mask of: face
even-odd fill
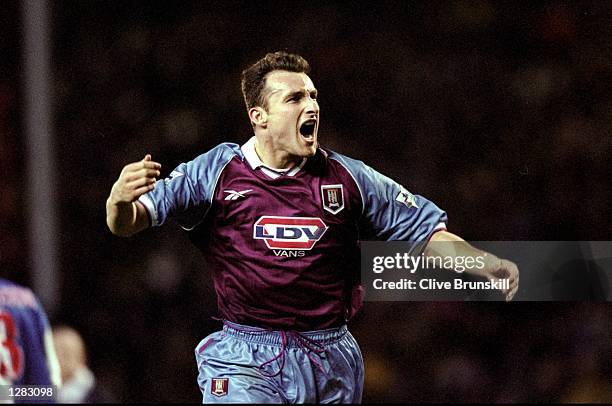
[[[317,100],[317,91],[311,79],[304,73],[300,73],[284,71],[273,71],[266,77],[266,85],[263,91],[267,104],[265,127],[269,135],[268,139],[275,153],[288,161],[300,162],[303,157],[313,156],[316,152],[317,146],[317,136],[319,124],[319,106]]]

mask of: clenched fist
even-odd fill
[[[151,155],[147,154],[142,161],[128,164],[123,169],[119,177],[112,187],[110,195],[106,202],[107,218],[107,224],[110,230],[115,234],[121,236],[130,236],[144,229],[148,226],[148,217],[145,209],[143,205],[136,202],[138,198],[155,187],[156,178],[160,176],[161,164],[152,161]]]
[[[130,203],[135,201],[143,194],[153,189],[157,178],[160,174],[161,164],[151,160],[151,155],[147,154],[143,160],[126,165],[123,169],[118,179],[113,186],[110,195],[110,200],[112,204]]]
[[[486,271],[487,278],[491,281],[498,281],[504,279],[509,279],[509,285],[508,289],[504,289],[500,291],[505,295],[505,301],[511,301],[518,289],[519,283],[519,271],[517,266],[514,262],[504,259],[495,258],[495,260],[489,262]]]

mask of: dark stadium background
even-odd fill
[[[193,351],[198,341],[216,328],[214,292],[199,254],[176,226],[163,227],[126,240],[112,236],[105,225],[105,200],[123,165],[151,153],[166,175],[178,164],[224,141],[245,142],[251,134],[239,87],[240,71],[267,52],[284,49],[302,54],[310,61],[322,111],[321,144],[364,161],[448,211],[450,230],[470,240],[610,240],[612,121],[612,2],[593,1],[563,2],[459,1],[437,2],[368,2],[332,4],[325,2],[145,2],[57,0],[51,4],[53,97],[59,232],[59,307],[51,316],[53,323],[69,323],[85,335],[92,367],[101,383],[121,402],[200,402]],[[367,372],[365,402],[543,402],[612,401],[612,307],[608,302],[505,303],[405,303],[368,303],[351,326],[364,352]],[[32,276],[26,229],[28,225],[23,114],[22,3],[6,1],[0,8],[0,225],[0,264],[3,275],[30,286]]]

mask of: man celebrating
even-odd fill
[[[166,179],[157,181],[161,166],[147,154],[143,160],[124,167],[107,200],[107,224],[112,232],[121,236],[129,236],[148,227],[161,225],[169,218],[176,219],[203,253],[212,272],[220,316],[224,321],[223,330],[207,337],[197,346],[198,382],[205,402],[310,403],[355,403],[361,401],[364,374],[361,351],[345,325],[360,305],[358,240],[455,241],[451,248],[427,247],[427,255],[478,255],[483,254],[446,230],[447,215],[424,197],[413,195],[400,185],[364,164],[318,146],[320,115],[317,90],[309,76],[310,66],[301,56],[278,51],[265,56],[243,72],[242,89],[249,117],[255,134],[243,147],[225,142],[190,162],[179,165]],[[491,280],[508,277],[511,286],[503,292],[510,301],[518,286],[518,270],[514,264],[487,253],[485,267],[477,272]]]

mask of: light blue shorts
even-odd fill
[[[363,359],[358,345],[346,326],[310,332],[273,331],[236,324],[226,321],[222,331],[213,333],[200,342],[195,351],[198,370],[198,383],[203,396],[203,403],[361,403],[364,375]]]

